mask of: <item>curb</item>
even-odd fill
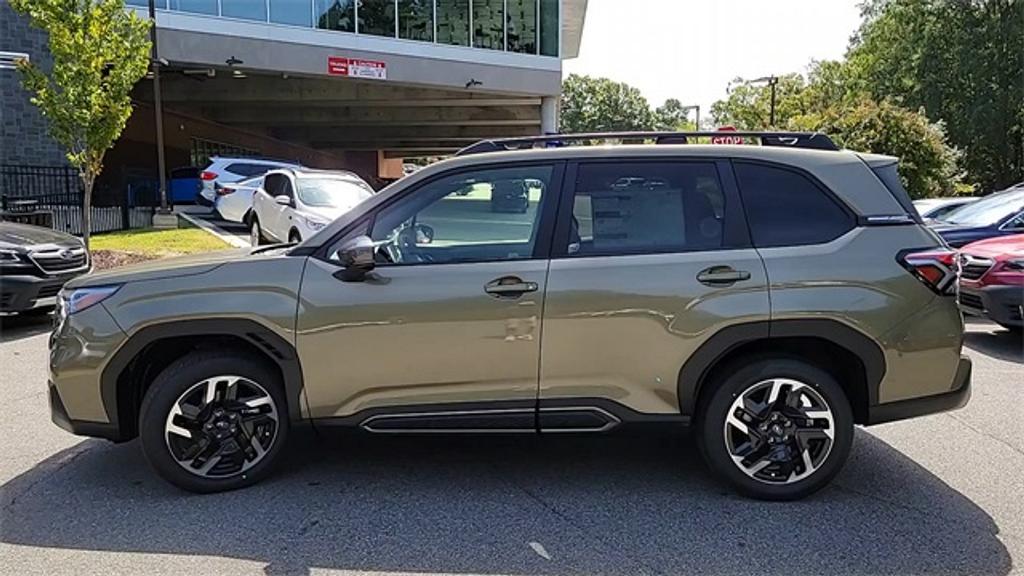
[[[205,220],[195,217],[183,212],[178,212],[177,215],[193,225],[213,235],[231,246],[238,248],[250,248],[250,243],[242,240],[236,236],[225,232],[215,225]]]

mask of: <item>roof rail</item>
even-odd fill
[[[734,137],[757,138],[762,146],[773,146],[836,151],[840,148],[825,134],[814,132],[716,131],[700,131],[686,132],[664,131],[636,132],[607,132],[564,134],[482,140],[458,151],[455,156],[462,156],[488,152],[530,149],[541,143],[546,147],[560,147],[572,142],[607,140],[630,140],[651,141],[655,144],[687,144],[691,139],[721,137]]]

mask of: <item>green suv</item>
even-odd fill
[[[711,469],[743,494],[766,499],[798,499],[822,487],[840,470],[851,448],[855,424],[868,425],[961,407],[969,399],[971,363],[961,355],[962,320],[953,295],[956,276],[952,252],[922,224],[896,174],[897,159],[838,150],[824,134],[737,133],[756,145],[700,145],[706,133],[627,133],[484,141],[399,181],[365,201],[304,242],[170,260],[84,276],[65,287],[50,344],[50,397],[53,421],[73,433],[123,441],[139,437],[146,457],[161,476],[185,490],[208,492],[244,487],[266,477],[281,458],[292,426],[349,427],[371,434],[436,433],[603,433],[644,425],[690,426]],[[524,212],[493,211],[492,195],[511,188],[526,190],[528,204]],[[615,137],[633,144],[571,146],[572,141],[607,141]]]

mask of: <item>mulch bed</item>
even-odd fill
[[[98,250],[90,252],[94,270],[103,270],[156,259],[158,256],[116,251],[104,250]]]

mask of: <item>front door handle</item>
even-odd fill
[[[485,292],[499,298],[516,298],[528,292],[534,292],[538,290],[538,284],[534,282],[527,282],[515,276],[506,276],[487,283],[484,288]]]
[[[730,285],[740,281],[750,280],[751,276],[749,272],[736,270],[729,266],[714,266],[700,271],[697,275],[697,280],[703,284],[711,286],[717,286]]]

